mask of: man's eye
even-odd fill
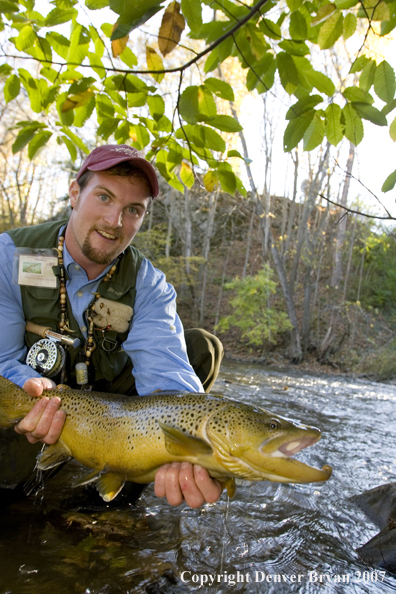
[[[102,195],[99,195],[99,199],[103,202],[107,202],[109,199],[110,198],[106,195],[104,194],[100,194]]]

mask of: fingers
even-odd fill
[[[31,397],[40,397],[44,390],[48,389],[52,389],[56,387],[56,385],[51,379],[43,377],[38,378],[30,378],[25,381],[23,388]]]
[[[185,462],[180,463],[175,462],[163,466],[157,471],[154,488],[155,494],[159,497],[166,497],[170,505],[175,506],[180,505],[184,500],[191,508],[197,508],[203,505],[205,502],[212,503],[218,500],[221,494],[222,489],[219,483],[211,478],[207,470],[199,465],[195,465]]]
[[[41,441],[47,444],[54,444],[58,439],[62,430],[66,417],[65,413],[60,410],[61,399],[58,396],[51,399],[44,397],[37,402],[31,410],[15,427],[15,431],[20,434],[25,434],[30,443]]]

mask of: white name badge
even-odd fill
[[[18,273],[18,284],[48,288],[56,288],[58,285],[58,280],[53,271],[52,267],[58,265],[58,257],[51,255],[44,255],[36,253],[38,254],[19,254]]]

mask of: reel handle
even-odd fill
[[[52,331],[50,327],[44,327],[29,321],[27,321],[26,326],[26,331],[34,333],[43,338],[48,338],[76,348],[80,345],[80,339],[69,336],[63,335]]]

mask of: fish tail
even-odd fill
[[[19,421],[32,407],[32,399],[17,385],[0,375],[0,428],[3,429],[9,428]]]

